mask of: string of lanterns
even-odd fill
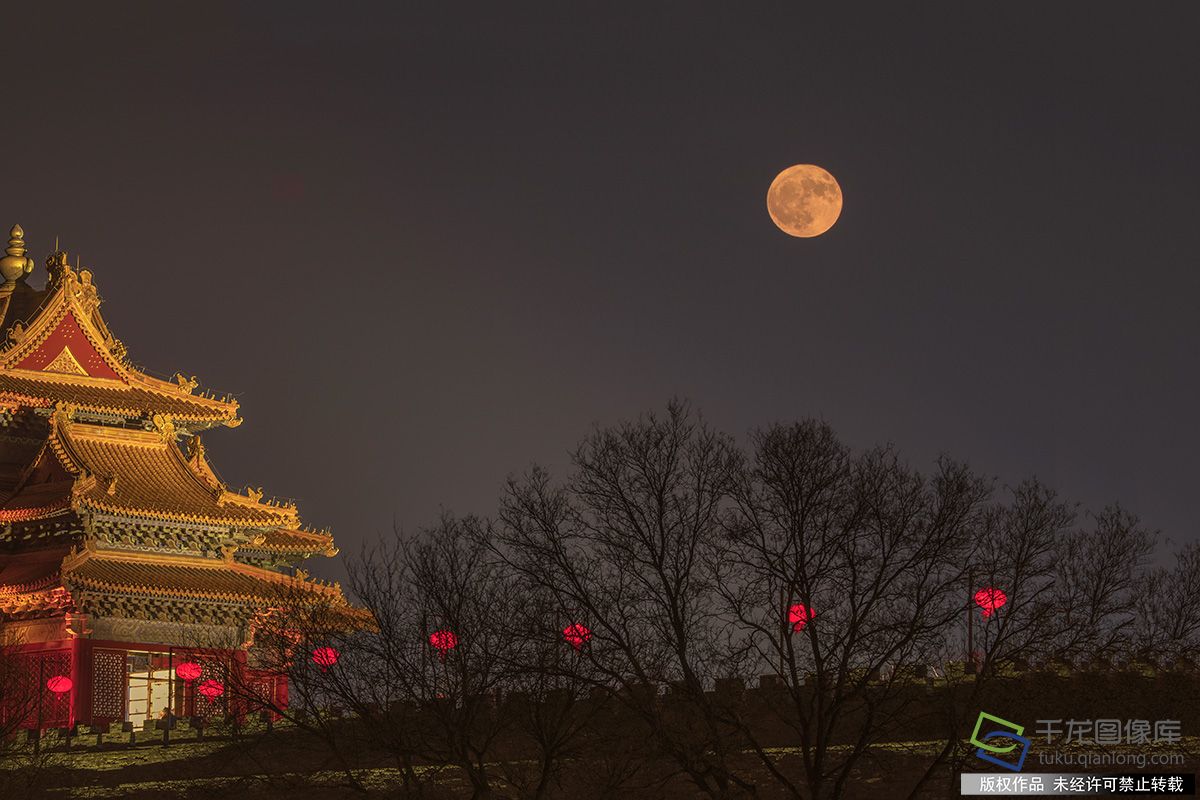
[[[1008,602],[1007,595],[1001,589],[994,587],[984,587],[974,593],[973,598],[984,618],[989,618]],[[438,652],[439,660],[444,662],[447,654],[458,646],[458,636],[451,630],[441,629],[429,634],[429,645]],[[571,623],[562,630],[563,640],[578,652],[592,639],[592,631],[583,623]],[[788,622],[793,633],[800,633],[816,615],[815,609],[799,603],[788,606]],[[324,672],[338,663],[340,656],[339,650],[331,646],[323,646],[312,650],[311,659]],[[180,664],[174,671],[189,684],[201,676],[204,669],[199,664],[190,661]],[[197,691],[211,701],[224,694],[224,686],[220,681],[209,679],[200,684]],[[69,692],[74,684],[68,676],[53,676],[47,683],[47,688],[56,693]]]

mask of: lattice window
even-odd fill
[[[261,676],[247,682],[246,711],[254,713],[262,710],[273,702],[274,696],[274,679],[268,676]]]
[[[223,717],[226,713],[229,689],[226,664],[216,658],[209,657],[201,660],[202,670],[201,677],[194,682],[195,698],[194,697],[196,715],[208,718]],[[207,680],[213,680],[221,684],[224,692],[210,701],[199,689]]]
[[[95,650],[93,654],[92,680],[93,690],[93,717],[114,720],[121,720],[125,719],[126,663],[126,655],[125,651]]]
[[[34,652],[25,656],[25,689],[29,692],[26,696],[33,700],[30,716],[24,724],[28,727],[37,726],[39,719],[42,728],[63,727],[69,725],[70,703],[71,692],[53,692],[46,686],[49,679],[56,676],[71,676],[71,655],[69,651]]]
[[[43,689],[46,694],[46,705],[45,722],[48,727],[65,727],[69,725],[71,692],[52,692],[43,684]],[[45,655],[44,673],[48,678],[54,676],[62,676],[71,677],[72,657],[69,651],[60,651]]]

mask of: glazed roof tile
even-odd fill
[[[285,529],[281,528],[265,532],[261,542],[257,541],[240,549],[251,549],[269,552],[286,553],[322,553],[335,556],[337,549],[333,543],[333,537],[330,533],[295,529]]]
[[[288,507],[273,507],[230,492],[209,489],[191,469],[176,445],[154,432],[121,430],[102,426],[70,425],[64,441],[72,455],[80,460],[82,467],[98,478],[85,487],[77,483],[77,496],[83,502],[96,509],[113,513],[132,513],[149,517],[254,527],[285,524],[296,520],[295,510]]]
[[[171,437],[158,432],[65,422],[57,413],[41,461],[54,457],[72,479],[39,484],[27,481],[10,496],[0,501],[0,515],[18,519],[31,518],[29,514],[52,513],[59,508],[83,506],[101,512],[183,522],[251,528],[293,527],[299,523],[294,507],[266,503],[219,488],[211,488],[191,467]]]
[[[339,602],[343,597],[339,587],[315,582],[256,567],[212,559],[151,558],[147,557],[130,558],[105,552],[69,556],[64,564],[64,583],[76,591],[83,590],[136,595],[177,597],[255,603],[266,601],[280,601],[296,591],[317,593]]]
[[[118,381],[80,378],[73,380],[57,374],[51,375],[23,370],[0,370],[0,405],[48,408],[59,402],[66,402],[91,411],[128,416],[166,414],[178,420],[221,423],[237,418],[237,404],[200,396],[185,395],[167,388],[157,390]]]

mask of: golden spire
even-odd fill
[[[5,285],[10,286],[33,270],[33,260],[24,256],[26,250],[23,238],[24,232],[19,224],[13,226],[10,232],[10,238],[9,245],[6,250],[7,255],[0,259],[0,275],[5,279]]]

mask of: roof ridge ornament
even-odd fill
[[[182,373],[177,372],[173,378],[181,391],[187,394],[192,394],[199,383],[197,378],[194,374],[190,379],[185,377]]]
[[[4,286],[10,288],[32,272],[34,263],[32,259],[25,256],[24,232],[19,224],[15,224],[10,231],[10,240],[5,252],[6,256],[0,259],[0,274],[5,280]]]
[[[159,413],[153,415],[152,420],[153,426],[163,440],[167,442],[173,442],[176,437],[176,429],[173,420],[169,415]]]
[[[46,258],[46,266],[49,277],[50,286],[56,284],[62,277],[65,270],[69,270],[68,259],[68,255],[66,251],[59,249],[57,240],[56,243],[56,249]]]

